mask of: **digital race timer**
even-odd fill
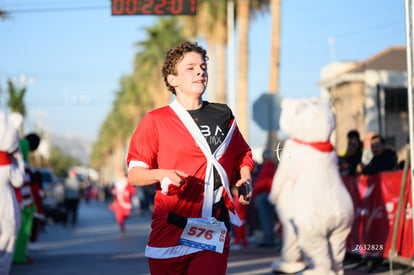
[[[111,0],[111,5],[112,15],[196,15],[196,0]]]

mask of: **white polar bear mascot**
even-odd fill
[[[0,275],[9,274],[11,266],[17,238],[21,223],[20,210],[13,187],[19,188],[23,183],[24,169],[24,164],[23,157],[20,150],[19,143],[20,139],[18,129],[21,124],[23,119],[21,115],[17,113],[13,113],[8,115],[0,110]]]
[[[272,271],[277,274],[289,273],[312,274],[319,275],[344,274],[343,267],[343,262],[346,250],[346,239],[351,230],[354,210],[352,200],[340,177],[337,164],[337,156],[329,140],[331,134],[335,127],[335,117],[328,102],[316,98],[312,99],[286,99],[282,101],[280,124],[281,130],[290,136],[283,146],[281,159],[276,173],[274,177],[269,199],[276,207],[282,226],[283,244],[280,259],[275,260],[272,264]]]

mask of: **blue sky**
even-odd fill
[[[110,1],[87,0],[59,1],[0,0],[0,8],[15,11],[8,20],[0,21],[0,86],[3,91],[0,101],[0,108],[5,108],[7,78],[18,79],[21,74],[26,76],[27,93],[25,98],[28,114],[25,131],[30,131],[39,123],[47,130],[56,134],[78,136],[94,140],[103,121],[109,112],[122,76],[132,72],[134,57],[137,51],[135,43],[146,38],[143,29],[158,19],[154,16],[110,16]],[[405,22],[404,1],[374,0],[283,0],[282,5],[280,84],[281,97],[310,97],[319,95],[318,83],[321,68],[333,61],[363,60],[391,46],[405,44]],[[249,59],[249,88],[250,108],[258,97],[268,89],[270,40],[270,16],[261,14],[252,19],[250,30]],[[251,120],[248,142],[255,147],[263,146],[267,135]],[[43,12],[49,8],[58,8],[53,11]],[[328,43],[329,38],[333,38],[334,44]],[[74,11],[70,7],[81,8]]]

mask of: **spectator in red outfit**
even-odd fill
[[[235,226],[233,227],[234,233],[234,237],[232,245],[232,249],[238,249],[242,247],[245,248],[248,246],[247,235],[246,223],[247,213],[247,207],[246,205],[242,205],[238,200],[238,193],[237,188],[233,187],[231,191],[232,191],[235,208],[239,216],[241,222],[241,226]]]
[[[247,238],[250,239],[255,239],[255,231],[257,226],[256,223],[256,211],[254,203],[254,200],[253,195],[250,200],[250,204],[246,206],[246,224]],[[254,162],[254,167],[252,173],[252,186],[251,186],[254,190],[254,184],[256,181],[257,176],[259,173],[262,163],[258,163],[255,159]]]
[[[275,245],[273,229],[277,218],[275,207],[268,200],[268,195],[270,191],[275,173],[277,168],[272,151],[266,149],[263,153],[263,163],[255,181],[253,194],[254,204],[257,211],[256,213],[261,227],[263,231],[263,238],[258,247],[272,247]]]
[[[34,244],[38,241],[39,232],[45,222],[45,216],[43,204],[43,200],[44,194],[42,186],[42,182],[41,173],[38,171],[32,171],[31,174],[31,180],[30,185],[33,198],[36,210],[33,215],[33,219],[32,230],[30,240],[29,247],[33,248]]]
[[[136,192],[135,187],[131,186],[128,182],[126,175],[122,172],[115,181],[113,189],[113,196],[114,200],[110,207],[111,210],[114,211],[116,220],[120,228],[121,232],[125,232],[125,220],[130,217],[131,210],[132,206],[132,197]]]
[[[239,202],[239,196],[242,196],[239,193],[243,187],[237,188],[233,183],[231,190],[234,202],[235,208],[239,216],[241,222],[241,226],[232,226],[234,232],[233,236],[233,240],[231,248],[234,250],[236,249],[245,248],[248,246],[247,234],[247,230],[246,223],[247,225],[248,207],[251,205],[245,205]],[[237,182],[240,178],[239,174],[238,176],[233,175],[233,182]],[[248,193],[251,190],[247,190]],[[248,188],[251,189],[250,185]]]

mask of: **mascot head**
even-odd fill
[[[321,98],[303,99],[289,99],[289,98],[282,101],[281,106],[280,127],[282,131],[291,137],[305,142],[323,142],[329,140],[330,137],[335,127],[335,116],[332,111],[330,102]]]
[[[19,132],[19,128],[22,124],[23,118],[20,113],[13,113],[9,114],[9,115],[2,111],[0,111],[0,151],[11,153],[15,152],[19,147],[19,139],[20,141]]]

